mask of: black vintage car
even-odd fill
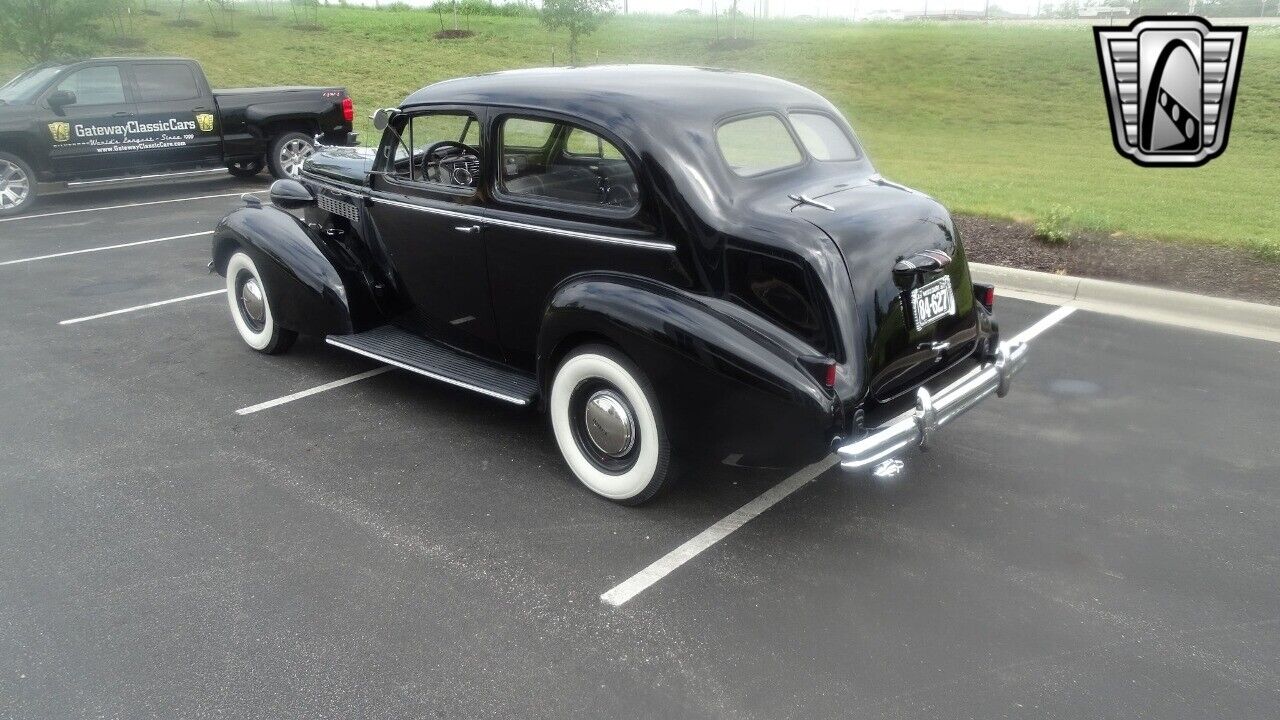
[[[294,177],[314,148],[316,136],[331,145],[354,145],[352,100],[342,87],[284,87],[211,90],[199,63],[185,58],[102,58],[40,65],[29,69],[0,86],[0,217],[30,210],[41,192],[56,188],[89,189],[123,183],[167,182],[225,168],[233,175],[247,177],[268,169],[277,177]]]
[[[991,315],[993,288],[972,284],[962,245],[947,211],[932,198],[879,177],[841,114],[821,96],[794,84],[759,75],[684,67],[625,66],[512,71],[437,83],[374,117],[384,136],[376,150],[327,149],[308,159],[300,181],[280,180],[272,187],[273,208],[252,199],[218,225],[211,266],[226,277],[231,315],[244,342],[265,354],[285,351],[300,332],[324,337],[332,345],[509,403],[543,408],[570,469],[591,490],[614,501],[635,504],[650,498],[669,480],[674,456],[749,466],[796,466],[838,451],[849,468],[882,463],[992,393],[1002,394],[1025,359],[1026,346],[1001,343]]]

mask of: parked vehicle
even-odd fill
[[[165,182],[212,168],[225,168],[235,176],[253,176],[267,166],[276,177],[297,177],[303,160],[312,153],[318,135],[326,145],[355,145],[357,138],[352,132],[354,106],[345,89],[338,87],[293,87],[211,90],[198,62],[176,58],[101,58],[71,63],[39,65],[24,72],[0,87],[0,216],[24,212],[35,203],[42,183],[57,183],[70,188],[89,188],[124,182]]]
[[[992,393],[1002,394],[1025,360],[1026,346],[1002,343],[991,316],[994,288],[972,283],[960,238],[945,208],[928,196],[879,177],[838,110],[817,94],[788,82],[752,74],[680,67],[626,66],[505,72],[432,84],[374,119],[383,136],[377,151],[323,150],[306,161],[300,181],[280,180],[272,188],[273,208],[253,199],[219,223],[210,267],[225,276],[232,319],[245,343],[264,353],[284,352],[300,332],[323,337],[332,345],[506,402],[544,409],[569,469],[592,491],[621,503],[643,503],[668,483],[672,457],[703,458],[734,465],[784,466],[816,461],[836,449],[850,468],[883,462]]]

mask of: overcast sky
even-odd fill
[[[808,15],[818,17],[841,17],[862,16],[875,11],[895,10],[913,12],[921,12],[925,6],[925,0],[769,0],[769,12],[771,16],[785,16]],[[681,9],[692,8],[708,14],[713,6],[711,0],[627,0],[630,12],[672,13]],[[985,0],[928,0],[929,13],[951,10],[966,10],[981,11],[985,6]],[[1014,12],[1034,12],[1037,4],[1034,0],[991,0],[995,4]],[[758,0],[739,0],[739,8],[750,16]],[[433,0],[407,0],[411,5],[430,6]],[[732,4],[732,0],[716,0],[717,9],[722,10]],[[374,5],[374,0],[348,0],[362,4]],[[623,0],[615,0],[615,4],[620,11]],[[382,0],[385,4],[391,0]]]

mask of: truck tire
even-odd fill
[[[244,160],[233,162],[228,164],[228,170],[231,175],[238,178],[249,178],[257,175],[265,168],[265,163],[263,159],[260,158],[252,160]]]
[[[299,177],[304,160],[314,153],[314,139],[300,132],[287,132],[280,135],[273,140],[268,151],[267,162],[273,176],[278,179]]]
[[[582,484],[598,495],[623,505],[639,505],[651,499],[669,484],[672,476],[671,449],[656,394],[646,376],[627,356],[608,345],[590,344],[576,349],[557,368],[552,384],[548,406],[553,433],[566,463]]]
[[[37,201],[37,187],[35,174],[31,168],[23,159],[8,153],[0,152],[0,217],[17,215],[30,209]]]

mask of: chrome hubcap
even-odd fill
[[[294,139],[285,144],[282,148],[280,154],[280,160],[281,166],[287,175],[294,177],[300,176],[303,162],[314,153],[314,148],[304,140]]]
[[[627,454],[634,446],[634,421],[630,410],[621,397],[611,390],[600,390],[591,395],[586,404],[585,411],[585,422],[588,436],[594,446],[603,453],[611,457],[618,458]]]
[[[0,160],[0,209],[6,209],[15,208],[23,204],[30,192],[30,181],[27,175],[17,164],[4,160]]]
[[[249,279],[242,284],[240,295],[241,305],[247,317],[257,326],[261,326],[265,320],[265,303],[261,289],[256,279]]]

